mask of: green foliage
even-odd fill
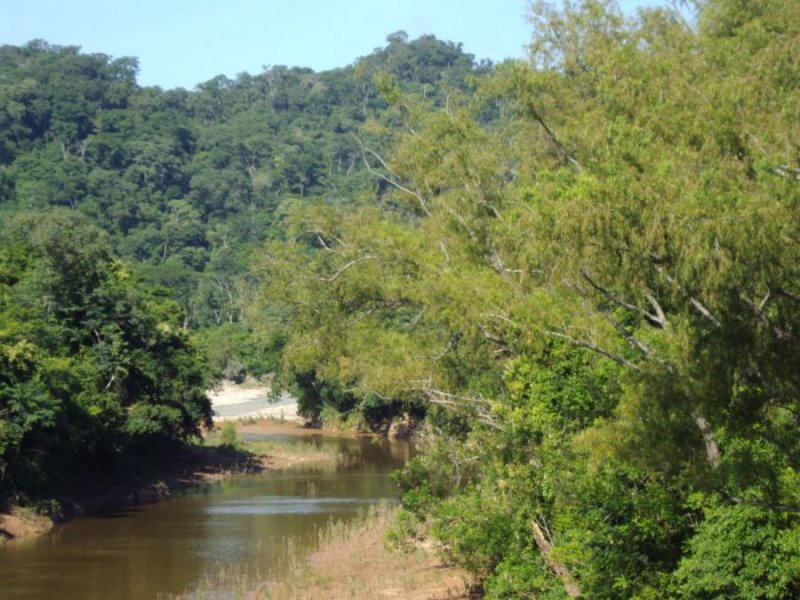
[[[260,377],[277,370],[281,350],[284,343],[284,336],[279,332],[273,332],[260,336],[240,322],[234,322],[206,328],[198,331],[196,336],[198,345],[208,360],[208,366],[215,379],[224,378],[232,380],[242,379],[248,374],[255,377]]]
[[[0,386],[0,493],[5,499],[11,492],[19,498],[55,491],[72,474],[119,467],[125,456],[135,453],[151,454],[197,434],[199,425],[210,421],[210,405],[204,391],[207,384],[202,358],[181,326],[180,309],[172,302],[158,298],[142,289],[123,264],[109,256],[108,239],[77,212],[53,209],[47,213],[26,213],[7,223],[0,237],[0,338],[2,342]]]
[[[220,443],[225,446],[232,447],[236,446],[237,440],[237,433],[235,424],[231,421],[224,422],[221,430],[220,439]]]
[[[481,577],[486,577],[507,553],[509,542],[515,535],[513,519],[496,503],[482,494],[468,490],[444,501],[437,506],[432,532],[436,537],[444,542],[448,558]]]
[[[381,76],[393,77],[398,88],[442,105],[450,88],[465,88],[476,67],[460,46],[427,35],[415,41],[393,36],[386,46],[359,60],[357,65],[320,73],[308,69],[273,66],[256,75],[242,74],[232,80],[221,75],[199,85],[194,92],[138,87],[136,59],[82,54],[77,47],[50,45],[42,41],[0,48],[0,211],[6,213],[63,206],[82,212],[109,234],[114,254],[128,261],[147,286],[160,287],[185,310],[185,325],[202,330],[243,324],[243,308],[250,293],[249,256],[266,239],[281,239],[284,235],[279,218],[283,204],[318,196],[341,204],[363,195],[371,197],[384,193],[364,168],[363,150],[355,136],[370,141],[369,123],[385,129],[396,117],[379,94]],[[222,358],[218,349],[210,359],[219,374],[226,370],[225,362],[243,365],[248,374],[257,375],[275,368],[274,350],[247,343]]]
[[[371,168],[383,185],[378,202],[287,206],[285,239],[269,245],[256,259],[261,305],[276,304],[288,332],[282,367],[288,372],[313,374],[313,389],[346,389],[348,408],[368,398],[425,405],[442,440],[401,477],[406,509],[403,524],[438,536],[449,558],[475,572],[493,597],[559,597],[574,586],[588,597],[787,597],[796,593],[795,514],[798,509],[798,333],[800,325],[798,254],[798,93],[796,59],[800,44],[800,13],[791,2],[749,3],[727,0],[699,3],[695,26],[676,8],[646,8],[630,19],[612,2],[590,0],[559,6],[533,2],[531,62],[503,64],[463,95],[452,89],[442,110],[399,87],[399,74],[414,71],[402,58],[377,80],[399,130],[371,124],[375,136]],[[389,49],[408,44],[399,32],[391,37]]]
[[[688,545],[688,551],[675,573],[675,593],[677,597],[702,599],[729,597],[759,599],[779,599],[796,597],[800,591],[800,526],[796,514],[789,514],[755,506],[737,505],[711,505],[706,508],[704,518]]]
[[[217,77],[190,92],[137,88],[134,63],[37,43],[0,49],[0,205],[5,213],[27,208],[71,207],[73,213],[26,221],[0,245],[0,417],[1,482],[42,481],[64,449],[78,447],[93,456],[188,435],[205,413],[197,356],[182,327],[199,326],[214,374],[237,377],[277,368],[276,383],[295,392],[308,418],[381,428],[396,414],[428,413],[428,449],[397,478],[405,496],[401,532],[438,537],[449,559],[475,572],[490,597],[561,597],[573,587],[592,598],[727,597],[780,598],[798,595],[797,511],[800,504],[798,333],[800,326],[798,227],[800,11],[790,2],[700,2],[694,23],[676,8],[647,8],[629,19],[610,1],[588,0],[559,6],[534,2],[531,61],[479,66],[460,47],[426,36],[411,42],[402,31],[352,67],[324,73],[275,65],[257,76]],[[146,295],[109,251],[109,245],[162,291]],[[83,212],[109,232],[108,241],[73,216]]]

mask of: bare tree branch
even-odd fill
[[[451,259],[444,242],[440,241],[439,240],[439,245],[445,257],[445,264],[449,264]]]
[[[503,321],[514,327],[518,327],[520,325],[508,317],[504,315],[496,313],[482,313],[481,316],[499,320]]]
[[[625,367],[635,370],[640,370],[639,366],[622,357],[612,353],[590,342],[577,339],[565,334],[555,331],[549,330],[545,332],[548,335],[562,339],[573,345],[591,350],[600,354]]]
[[[772,171],[776,174],[782,177],[796,181],[800,181],[800,169],[794,168],[787,165],[781,165],[773,168]]]
[[[706,457],[713,470],[717,467],[720,461],[721,453],[719,446],[714,438],[710,425],[704,416],[695,410],[692,416],[702,435],[706,448]]]
[[[481,397],[477,397],[458,395],[448,392],[427,387],[418,390],[425,395],[431,403],[446,408],[463,408],[467,407],[474,412],[477,420],[483,424],[500,431],[502,427],[491,410],[490,403],[485,399]]]
[[[711,321],[718,327],[721,327],[721,324],[706,307],[695,298],[690,298],[690,302],[692,305],[698,312]]]
[[[394,179],[400,179],[390,168],[381,156],[372,150],[365,147],[362,141],[354,134],[352,134],[354,138],[360,146],[364,163],[367,170],[370,174],[379,178],[399,190],[416,198],[422,211],[428,216],[432,216],[427,207],[424,199],[418,191],[412,190],[404,186]],[[374,156],[393,178],[388,177],[372,168],[367,158],[367,154]]]
[[[664,328],[666,324],[666,318],[658,303],[652,293],[646,292],[645,296],[656,311],[655,314],[649,312],[636,305],[625,300],[618,295],[595,282],[586,270],[582,270],[581,275],[590,285],[593,289],[600,293],[610,301],[617,305],[637,313],[643,315],[648,322],[653,325],[660,328]]]
[[[499,254],[496,249],[492,249],[490,263],[493,269],[503,277],[507,278],[509,274],[518,274],[520,275],[526,272],[522,269],[510,269],[505,267]]]
[[[792,300],[796,302],[800,302],[800,294],[795,293],[790,291],[783,288],[778,288],[773,291],[779,294]]]
[[[639,351],[644,356],[648,358],[652,357],[653,353],[652,349],[638,339],[632,334],[626,330],[622,324],[617,320],[607,311],[603,311],[605,318],[626,341],[631,347]]]
[[[646,313],[646,316],[650,318],[656,324],[662,329],[666,328],[668,323],[664,312],[654,294],[649,290],[645,293],[645,297],[654,309],[655,314],[650,313]]]
[[[419,313],[409,322],[409,325],[413,327],[414,326],[420,321],[425,312],[427,307],[423,306]]]
[[[582,591],[568,568],[564,564],[554,560],[550,557],[552,550],[552,544],[545,532],[535,518],[532,525],[534,539],[545,562],[550,569],[561,581],[565,591],[570,598],[578,598],[582,596]]]
[[[506,350],[509,350],[508,346],[508,342],[503,338],[495,335],[482,325],[478,323],[478,327],[481,331],[485,339],[500,346]]]
[[[566,149],[555,134],[546,123],[538,111],[532,103],[529,103],[529,110],[532,117],[544,130],[547,135],[556,148],[557,151],[565,161],[574,167],[580,172],[582,172],[583,168],[577,160],[568,153]]]
[[[703,316],[712,322],[716,327],[721,327],[720,321],[698,300],[690,295],[682,285],[669,275],[663,267],[658,266],[657,269],[660,274],[662,274],[669,283],[676,286],[681,293],[689,300],[691,305]]]
[[[320,277],[319,280],[326,282],[330,282],[334,281],[337,277],[350,268],[359,263],[369,260],[377,260],[378,257],[371,255],[366,255],[353,260],[352,260],[344,265],[337,271],[329,277]]]
[[[757,305],[754,301],[742,295],[740,297],[745,304],[749,307],[757,318],[772,331],[779,340],[790,341],[798,339],[797,336],[791,334],[774,324],[764,312],[763,309],[769,299],[769,292],[766,297]]]

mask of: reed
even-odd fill
[[[357,519],[346,522],[332,521],[317,531],[318,550],[309,556],[296,556],[285,577],[276,583],[254,590],[250,598],[269,600],[299,600],[324,598],[329,599],[372,600],[376,598],[401,598],[410,600],[437,599],[467,599],[467,579],[464,573],[448,566],[441,565],[429,547],[416,547],[406,554],[391,550],[384,539],[396,516],[396,507],[388,504],[379,504],[364,511]]]

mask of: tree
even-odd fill
[[[210,404],[205,393],[207,383],[200,355],[182,328],[179,308],[141,289],[125,266],[110,256],[107,237],[74,212],[57,210],[46,213],[24,214],[7,224],[0,239],[0,337],[3,343],[3,372],[0,388],[0,489],[4,497],[11,492],[19,499],[53,491],[72,474],[125,465],[125,455],[155,453],[199,433],[198,426],[210,423]]]
[[[730,590],[758,589],[757,596],[798,585],[798,570],[781,571],[780,584],[759,582],[758,566],[794,559],[793,541],[780,549],[762,542],[772,531],[790,541],[798,534],[795,520],[778,516],[798,511],[798,381],[797,198],[797,74],[790,57],[800,38],[798,17],[787,3],[773,3],[768,10],[721,0],[704,4],[694,29],[678,10],[655,8],[626,19],[613,3],[588,1],[556,9],[537,2],[531,64],[507,63],[480,84],[474,99],[452,95],[444,110],[434,111],[390,89],[404,121],[389,156],[362,146],[369,170],[384,187],[380,204],[293,212],[286,246],[272,246],[262,260],[270,300],[282,289],[292,321],[284,359],[289,369],[314,372],[317,387],[334,381],[363,399],[374,393],[388,401],[425,399],[429,408],[446,407],[453,412],[441,431],[457,433],[458,445],[444,464],[429,462],[408,490],[408,506],[444,540],[456,560],[477,571],[496,595],[569,594],[573,584],[592,597],[659,597],[668,592],[673,572],[683,593],[711,593],[711,587],[691,588],[716,519],[758,524],[752,562],[729,569]],[[450,498],[419,502],[428,480],[463,472],[464,459],[473,462]],[[726,536],[721,554],[734,553],[737,540]],[[747,507],[769,512],[775,519],[747,515]],[[500,530],[506,548],[491,536]]]

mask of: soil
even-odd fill
[[[0,545],[15,539],[39,535],[48,531],[52,528],[53,524],[52,520],[46,517],[32,513],[15,510],[10,513],[0,513]]]

